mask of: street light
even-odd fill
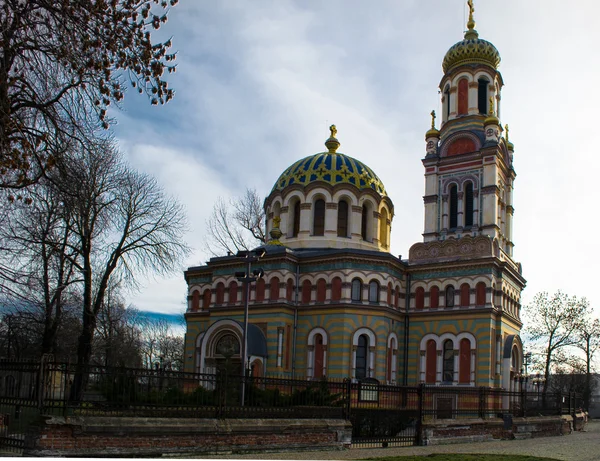
[[[249,309],[250,283],[255,281],[263,277],[264,273],[263,269],[256,269],[251,272],[251,263],[256,262],[266,254],[265,248],[258,248],[250,251],[239,251],[236,256],[245,260],[245,271],[235,272],[235,276],[239,281],[244,283],[245,294],[244,305],[244,315],[243,332],[241,358],[241,372],[242,378],[241,401],[241,406],[244,406],[245,396],[246,359],[247,353],[247,337]]]

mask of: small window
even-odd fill
[[[270,283],[270,300],[272,301],[276,301],[279,299],[280,291],[280,285],[279,278],[277,277],[272,277]]]
[[[454,295],[455,291],[453,285],[452,287],[451,285],[446,288],[445,293],[445,299],[446,307],[454,307]]]
[[[232,281],[229,286],[229,304],[237,304],[238,286],[237,282],[233,281]]]
[[[338,205],[338,218],[337,235],[340,237],[348,237],[348,202],[341,200]]]
[[[305,280],[302,285],[302,302],[303,304],[307,304],[311,302],[311,298],[312,286],[310,281],[309,280]]]
[[[463,307],[469,307],[470,305],[470,288],[469,284],[466,283],[461,285],[460,300],[460,305]]]
[[[355,279],[352,281],[351,290],[351,300],[354,301],[361,301],[362,299],[362,283],[360,279]]]
[[[447,85],[444,91],[444,92],[446,104],[446,118],[447,120],[450,116],[450,111],[451,107],[450,100],[450,87],[448,86]]]
[[[319,198],[314,204],[314,215],[313,236],[324,236],[325,218],[325,201]]]
[[[204,309],[208,309],[210,305],[211,300],[211,296],[212,294],[210,289],[206,289],[203,294],[203,299],[202,308]]]
[[[200,297],[199,293],[196,289],[192,294],[192,302],[191,307],[192,311],[196,311],[199,309],[200,305],[199,301]]]
[[[443,366],[442,381],[445,383],[450,383],[454,381],[454,355],[453,344],[451,340],[445,340],[443,347]]]
[[[470,182],[466,184],[464,197],[465,203],[464,207],[465,211],[465,227],[469,227],[473,226],[474,220],[474,206],[473,199],[474,201],[473,192],[473,183]]]
[[[216,305],[220,305],[224,304],[224,296],[225,286],[223,282],[219,282],[216,287]]]
[[[367,205],[363,205],[362,209],[361,222],[361,234],[362,240],[367,241],[368,239],[368,209]]]
[[[476,286],[476,305],[478,306],[482,306],[486,304],[486,286],[484,282],[479,282]]]
[[[340,277],[336,277],[332,279],[331,290],[331,300],[334,301],[339,301],[341,300],[342,288],[342,281]]]
[[[294,283],[292,279],[291,278],[287,280],[286,287],[286,299],[289,303],[293,300],[294,288]]]
[[[450,212],[450,229],[456,229],[458,225],[458,198],[457,187],[454,183],[450,188],[450,196],[449,198],[450,202],[449,206]]]
[[[265,285],[266,287],[265,280],[262,278],[256,282],[256,286],[255,291],[256,289],[255,302],[258,302],[256,303],[264,302],[265,296]]]
[[[367,377],[367,359],[369,351],[369,340],[368,336],[363,334],[359,336],[358,341],[356,352],[356,365],[355,376],[358,380]]]
[[[469,104],[468,97],[468,80],[465,78],[461,78],[458,83],[458,115],[468,115],[468,108]]]
[[[430,292],[430,308],[438,308],[439,306],[439,288],[436,286],[432,286]]]
[[[393,290],[391,282],[389,282],[387,288],[387,301],[386,301],[388,306],[393,307],[392,302]]]
[[[478,81],[478,110],[480,114],[488,114],[488,91],[489,81],[485,79],[481,78]]]
[[[378,282],[374,280],[369,283],[369,302],[374,303],[380,302],[379,301],[380,287]]]
[[[293,208],[293,222],[292,233],[292,237],[297,237],[299,232],[300,222],[300,202],[296,201]]]
[[[316,301],[321,303],[325,302],[326,298],[326,284],[327,286],[325,279],[319,279],[317,282],[317,286]]]
[[[422,287],[418,287],[415,292],[415,307],[418,309],[423,309],[424,307],[424,288]]]

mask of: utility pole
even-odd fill
[[[245,260],[245,271],[235,272],[236,279],[244,284],[244,290],[245,294],[244,303],[244,314],[243,331],[241,357],[241,372],[242,380],[240,405],[244,407],[245,399],[245,395],[247,372],[246,364],[247,356],[247,336],[249,316],[249,308],[250,284],[263,277],[265,272],[261,269],[257,269],[251,271],[252,262],[256,262],[266,254],[266,250],[260,247],[250,251],[239,251],[236,256]]]

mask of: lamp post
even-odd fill
[[[261,269],[256,269],[251,273],[251,263],[256,262],[266,254],[265,248],[259,248],[249,251],[239,251],[236,256],[245,260],[245,271],[235,272],[235,275],[239,282],[243,282],[245,295],[244,302],[244,315],[241,360],[241,373],[242,379],[241,398],[240,405],[244,407],[245,399],[245,385],[246,371],[247,349],[247,338],[249,311],[250,283],[256,281],[264,276],[264,271]]]

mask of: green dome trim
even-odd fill
[[[351,184],[360,189],[371,189],[383,196],[388,196],[383,184],[371,169],[363,163],[342,153],[322,152],[299,160],[286,169],[277,180],[271,192],[283,189],[292,185],[306,186],[314,182],[324,182],[331,185],[346,184]]]
[[[465,38],[465,39],[452,46],[445,55],[442,66],[444,73],[446,74],[458,66],[468,64],[482,64],[487,65],[497,70],[501,60],[499,52],[493,44],[485,40],[478,38]]]

